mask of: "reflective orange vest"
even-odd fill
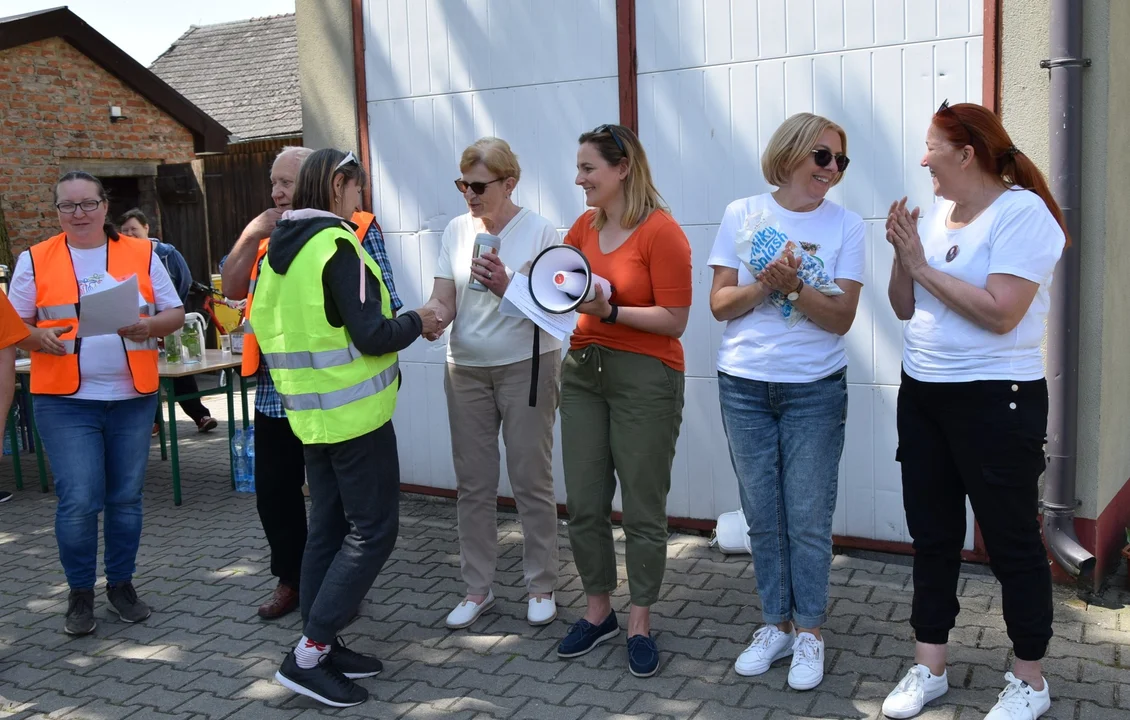
[[[67,351],[66,355],[58,356],[36,351],[31,352],[31,392],[35,394],[56,395],[73,395],[81,385],[80,366],[81,340],[76,339],[78,329],[79,286],[64,233],[32,246],[30,253],[36,289],[36,326],[42,328],[71,326],[71,330],[59,336]],[[107,273],[120,282],[135,274],[145,304],[139,307],[139,318],[156,316],[155,298],[150,272],[153,247],[149,241],[122,235],[116,240],[110,238],[107,245]],[[121,337],[134,387],[139,394],[151,394],[158,390],[158,349],[155,337],[139,344]]]
[[[248,377],[256,375],[260,362],[260,351],[251,326],[247,323],[244,334],[241,369],[241,376]],[[254,291],[258,278],[260,265],[267,251],[269,237],[260,240],[255,261],[252,267],[244,312],[244,318],[250,317]],[[363,241],[370,227],[375,221],[375,216],[370,213],[359,211],[352,216],[351,221],[358,226],[355,232],[359,242]]]

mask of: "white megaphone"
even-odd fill
[[[606,299],[611,299],[613,288],[607,280],[592,273],[590,264],[582,252],[571,245],[555,245],[542,250],[532,263],[529,274],[530,294],[537,305],[548,313],[561,314],[573,311],[581,304],[595,299],[596,287],[600,286]]]

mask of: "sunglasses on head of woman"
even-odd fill
[[[609,124],[604,124],[591,131],[595,134],[602,134],[606,132],[610,135],[620,152],[625,155],[627,154],[624,146],[615,128],[616,126]]]
[[[348,151],[343,159],[338,163],[334,169],[335,173],[351,164],[360,165],[359,159],[350,151]]]
[[[497,178],[493,180],[485,182],[467,182],[461,179],[455,179],[455,185],[460,193],[465,193],[469,189],[476,195],[480,196],[485,193],[488,185],[504,180],[506,178]]]
[[[850,159],[843,153],[834,153],[826,148],[819,148],[811,151],[814,157],[814,160],[819,167],[826,168],[834,158],[836,166],[838,172],[843,173],[850,163]]]
[[[961,126],[970,138],[974,137],[968,126],[966,124],[957,113],[950,106],[947,99],[942,101],[935,114],[937,115],[946,114],[954,118]]]

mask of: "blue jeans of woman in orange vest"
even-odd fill
[[[118,401],[97,401],[37,394],[34,401],[35,417],[45,451],[51,463],[58,500],[55,528],[61,563],[71,589],[92,589],[96,583],[99,514],[103,513],[103,532],[105,543],[104,567],[108,583],[117,584],[132,581],[142,528],[142,494],[149,453],[152,423],[157,403],[156,395]]]

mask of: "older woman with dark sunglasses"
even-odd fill
[[[496,602],[492,587],[496,568],[498,539],[496,508],[500,469],[498,438],[500,426],[506,448],[507,469],[522,526],[524,541],[523,567],[528,594],[527,621],[532,625],[549,624],[556,616],[554,593],[558,572],[556,509],[552,473],[553,428],[559,397],[560,342],[526,319],[500,314],[500,302],[517,268],[534,259],[541,250],[560,241],[551,222],[510,200],[521,175],[517,157],[504,140],[486,136],[465,149],[460,160],[461,177],[455,182],[470,211],[450,221],[443,235],[430,305],[452,328],[448,345],[445,384],[458,495],[457,509],[462,575],[466,585],[466,597],[446,618],[448,628],[468,627]],[[497,237],[497,251],[480,254],[474,252],[480,232]]]

